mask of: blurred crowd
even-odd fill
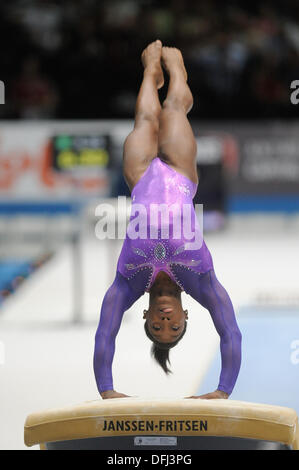
[[[45,119],[49,118],[70,119],[132,118],[135,101],[142,75],[140,55],[147,43],[159,38],[167,45],[179,47],[183,53],[188,72],[190,86],[194,95],[195,103],[191,114],[193,118],[208,119],[230,118],[235,119],[297,117],[299,107],[290,104],[290,83],[299,78],[299,0],[286,0],[278,3],[263,0],[246,3],[240,1],[222,2],[218,0],[99,0],[58,1],[50,0],[15,0],[11,2],[2,2],[0,8],[1,65],[0,79],[5,83],[6,105],[0,107],[0,118],[5,119]],[[161,100],[166,92],[162,89]]]

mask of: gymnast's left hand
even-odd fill
[[[101,393],[102,400],[103,399],[118,398],[122,398],[129,397],[129,396],[122,393],[117,392],[114,390],[109,390]]]
[[[192,396],[186,397],[184,398],[203,399],[228,399],[229,395],[226,393],[220,390],[216,390],[216,391],[206,394],[199,396]]]

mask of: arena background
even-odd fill
[[[117,196],[130,198],[121,173],[123,141],[133,127],[134,105],[142,75],[140,54],[148,43],[158,38],[165,44],[182,48],[195,103],[189,116],[198,144],[197,162],[201,180],[195,202],[204,204],[204,223],[205,239],[213,255],[216,272],[231,296],[243,336],[243,361],[232,399],[289,406],[299,411],[299,266],[299,98],[293,81],[299,81],[299,4],[294,0],[281,2],[253,1],[246,7],[240,2],[174,0],[170,1],[44,1],[22,0],[0,5],[0,31],[2,98],[0,112],[0,449],[23,449],[23,427],[26,416],[33,411],[99,398],[92,370],[94,338],[102,299],[113,278],[122,240],[99,240],[96,236],[96,206],[105,201],[117,207]],[[148,306],[147,296],[141,299],[125,314],[118,338],[114,365],[115,389],[129,395],[160,397],[178,397],[213,391],[217,385],[220,368],[219,341],[208,313],[184,293],[183,304],[190,312],[189,328],[183,341],[171,353],[172,377],[165,377],[150,357],[150,343],[143,331],[142,310]],[[127,213],[119,209],[120,220],[126,220]],[[160,93],[162,101],[168,82]]]

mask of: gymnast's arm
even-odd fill
[[[113,388],[112,365],[115,349],[115,339],[120,327],[124,312],[129,309],[134,302],[142,295],[142,291],[134,290],[126,279],[117,271],[114,281],[105,294],[102,304],[99,324],[96,332],[95,339],[94,359],[93,363],[95,376],[98,389],[103,399],[108,398],[125,397],[126,395],[116,392]]]
[[[200,396],[200,398],[228,398],[234,387],[239,373],[241,362],[241,333],[238,327],[232,303],[228,294],[216,277],[213,269],[199,276],[196,284],[196,288],[189,292],[191,296],[209,311],[215,327],[220,337],[221,365],[221,371],[219,383],[216,391],[209,394]]]

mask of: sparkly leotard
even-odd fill
[[[192,201],[198,185],[179,173],[158,158],[154,158],[142,177],[135,186],[132,192],[132,208],[130,222],[134,221],[135,217],[134,212],[144,208],[144,238],[131,239],[127,234],[118,262],[117,269],[125,278],[129,279],[136,276],[139,271],[148,267],[150,274],[145,290],[149,291],[159,271],[163,270],[184,290],[175,273],[175,266],[183,265],[200,274],[213,268],[212,258],[203,240],[201,228],[197,219]],[[177,227],[177,239],[173,236]],[[184,216],[188,222],[184,225]],[[198,249],[194,248],[197,241]],[[170,217],[164,217],[167,212]],[[185,238],[187,234],[191,239]],[[192,249],[187,249],[189,245]]]
[[[132,191],[132,209],[126,237],[118,260],[115,280],[106,293],[102,305],[100,320],[96,335],[94,359],[94,371],[99,392],[113,390],[112,365],[115,349],[115,339],[119,329],[124,312],[142,295],[150,290],[159,271],[164,270],[180,288],[209,310],[216,329],[220,336],[220,346],[222,361],[222,367],[218,389],[231,394],[238,375],[241,361],[241,335],[237,325],[233,307],[228,294],[216,278],[211,255],[203,239],[199,220],[195,212],[192,200],[197,190],[197,184],[172,168],[157,156],[152,161],[145,172]]]

